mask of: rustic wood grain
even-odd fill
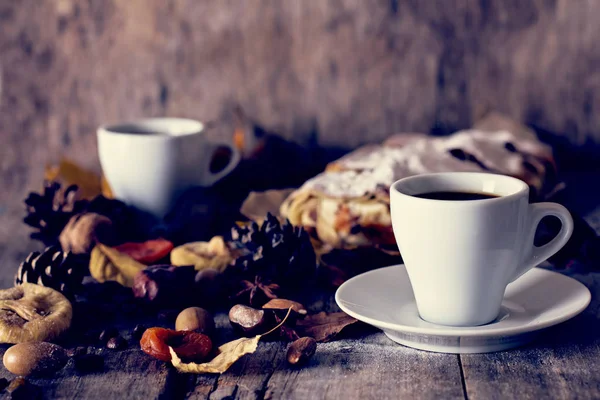
[[[598,46],[600,2],[560,0],[454,0],[333,0],[319,1],[271,0],[224,1],[164,0],[55,0],[1,0],[0,9],[0,167],[4,172],[0,200],[40,179],[43,165],[65,153],[91,167],[98,168],[94,132],[98,124],[128,118],[165,115],[194,117],[205,120],[226,120],[234,105],[240,105],[258,123],[300,143],[351,148],[363,142],[379,141],[397,131],[420,131],[446,133],[469,126],[486,111],[498,110],[517,120],[563,135],[571,143],[580,144],[600,138],[600,50]],[[31,165],[35,172],[31,178],[27,166]],[[229,130],[213,134],[229,136]]]
[[[594,361],[600,358],[600,319],[600,273],[570,274],[586,285],[592,291],[592,303],[581,315],[570,321],[547,330],[541,338],[525,348],[512,351],[487,354],[461,355],[467,394],[470,399],[504,398],[537,399],[541,397],[548,397],[566,399],[592,399],[600,397],[600,365]]]
[[[284,360],[280,360],[280,365],[269,381],[267,391],[267,398],[282,399],[379,399],[408,398],[431,399],[442,398],[447,399],[464,398],[457,355],[428,353],[407,348],[393,343],[380,332],[368,336],[350,340],[343,340],[330,343],[319,344],[315,355],[306,368],[296,369],[287,367]]]

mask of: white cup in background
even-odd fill
[[[201,122],[189,119],[175,118],[149,118],[130,122],[101,126],[97,131],[99,157],[104,175],[117,198],[157,218],[162,218],[168,213],[179,195],[185,190],[195,186],[210,186],[231,172],[240,161],[240,152],[229,144],[212,142],[207,139]],[[221,170],[215,173],[210,171],[210,164],[216,151],[224,146],[231,150],[229,163]]]

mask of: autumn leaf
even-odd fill
[[[290,307],[284,319],[275,327],[266,333],[249,338],[242,338],[226,343],[218,348],[216,357],[208,362],[199,364],[195,363],[183,363],[170,345],[169,350],[171,354],[171,361],[173,365],[179,372],[190,373],[217,373],[221,374],[227,371],[229,367],[244,355],[254,353],[258,347],[258,343],[261,338],[282,327],[293,309]]]
[[[49,181],[55,181],[59,182],[64,186],[77,185],[80,191],[81,198],[90,200],[97,196],[102,194],[108,198],[114,198],[107,181],[102,177],[92,171],[86,169],[74,162],[64,157],[57,165],[51,166],[47,166],[45,170],[45,179]]]
[[[215,236],[208,242],[194,242],[185,244],[174,248],[171,252],[171,264],[176,266],[193,265],[197,271],[210,268],[223,272],[231,262],[233,258],[221,236]]]
[[[178,371],[188,373],[223,373],[228,370],[231,365],[244,355],[256,352],[259,340],[262,336],[261,334],[251,338],[241,338],[225,344],[218,348],[218,355],[212,360],[208,362],[199,364],[193,363],[183,363],[171,346],[169,349],[171,356],[171,361],[173,365]]]
[[[313,338],[319,342],[327,342],[331,340],[341,332],[347,326],[357,322],[356,318],[351,317],[343,312],[329,313],[321,312],[317,314],[310,315],[303,319],[298,321],[297,322],[296,330],[300,336],[308,336]]]
[[[113,248],[97,243],[91,253],[90,262],[90,272],[93,278],[99,282],[112,281],[116,281],[122,285],[128,287],[133,287],[134,279],[138,272],[142,271],[146,266],[136,261],[130,257],[121,253]]]

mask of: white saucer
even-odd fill
[[[357,319],[381,329],[392,340],[403,345],[423,350],[446,353],[483,353],[504,350],[522,345],[530,341],[543,329],[563,322],[575,316],[584,310],[592,299],[588,289],[578,281],[558,273],[538,268],[532,269],[507,287],[500,315],[494,322],[482,326],[472,327],[450,327],[426,322],[419,317],[412,289],[405,267],[400,265],[373,270],[352,278],[339,287],[335,296],[336,302],[343,311]]]

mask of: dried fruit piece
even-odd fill
[[[173,243],[165,239],[160,238],[140,243],[134,243],[132,242],[123,244],[115,247],[115,249],[122,253],[143,264],[150,265],[155,263],[166,257],[170,253],[173,248]],[[189,265],[188,263],[183,265]]]
[[[207,310],[199,307],[189,307],[180,312],[175,322],[175,329],[179,331],[194,331],[198,333],[202,333],[210,336],[213,332],[215,328],[215,325],[213,317]]]
[[[186,266],[176,267],[169,265],[156,265],[147,268],[136,275],[134,281],[132,288],[135,297],[151,302],[163,304],[182,304],[192,302],[195,298],[196,294],[194,289],[196,272],[192,266]]]
[[[32,341],[42,341],[53,340],[70,327],[72,316],[72,307],[70,302],[60,293],[50,288],[24,282],[22,285],[0,291],[0,343],[18,343]]]
[[[265,310],[259,310],[240,304],[239,304],[232,307],[229,312],[229,316],[230,322],[234,329],[241,333],[243,335],[247,337],[253,336],[268,329],[269,325],[274,326],[274,319],[272,318],[272,314],[265,312]]]
[[[154,327],[146,330],[143,335],[140,344],[142,351],[162,361],[171,361],[171,355],[168,347],[172,347],[178,356],[189,360],[200,361],[205,360],[212,350],[212,342],[208,336],[198,333],[190,331],[177,331],[169,329]]]
[[[170,255],[171,263],[178,266],[187,265],[193,265],[198,272],[205,269],[214,269],[220,272],[224,271],[233,259],[232,255],[222,236],[215,236],[208,242],[195,242],[184,244],[173,249]]]
[[[286,322],[289,312],[281,323],[269,331],[261,335],[257,335],[251,338],[241,338],[227,343],[221,346],[217,350],[217,355],[211,360],[202,364],[190,363],[183,363],[176,353],[173,348],[169,347],[169,351],[171,355],[171,361],[173,365],[179,372],[194,373],[223,373],[227,371],[231,365],[244,355],[252,353],[256,350],[259,340],[263,337],[280,328]]]
[[[122,285],[128,287],[132,287],[134,279],[138,272],[142,271],[146,266],[138,262],[125,254],[121,253],[113,248],[98,243],[91,252],[90,265],[90,273],[94,279],[101,283],[108,281],[116,281]]]
[[[89,254],[97,243],[111,244],[116,236],[112,221],[105,216],[94,213],[88,212],[73,216],[60,234],[59,239],[63,251],[78,254]]]
[[[287,360],[290,364],[295,365],[301,365],[305,363],[315,354],[317,346],[316,340],[310,337],[302,337],[291,343],[288,349],[287,354]]]
[[[40,375],[52,373],[64,367],[68,359],[65,349],[58,345],[46,342],[29,342],[17,344],[11,347],[4,353],[3,362],[7,370],[14,374],[23,376],[32,375]]]

